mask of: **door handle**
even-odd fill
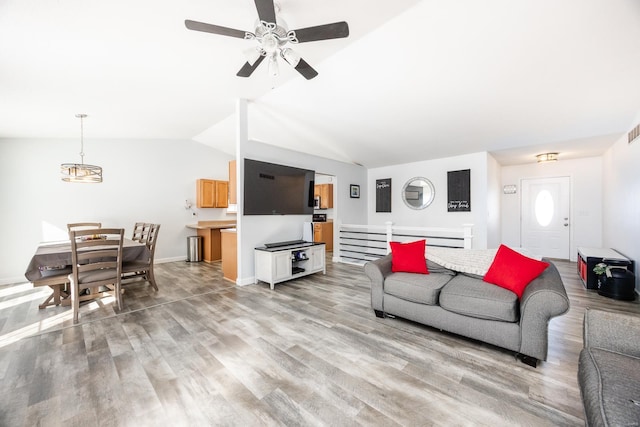
[[[568,223],[564,223],[565,228],[566,227],[570,225]]]

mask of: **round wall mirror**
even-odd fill
[[[418,210],[426,208],[433,202],[435,195],[435,188],[431,181],[423,177],[414,177],[406,182],[401,193],[403,201],[409,208]]]

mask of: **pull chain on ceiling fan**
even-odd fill
[[[289,31],[283,20],[277,20],[273,0],[255,0],[259,21],[253,33],[245,31],[185,19],[185,26],[191,30],[250,40],[256,40],[258,43],[257,47],[246,52],[248,60],[238,72],[236,76],[249,77],[264,60],[268,58],[269,73],[274,76],[278,74],[278,57],[281,58],[307,79],[312,79],[319,74],[293,50],[286,45],[348,37],[349,33],[348,24],[344,21]]]

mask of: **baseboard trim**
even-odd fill
[[[5,285],[11,285],[16,284],[29,283],[29,281],[23,276],[16,276],[18,277],[14,277],[4,278],[0,279],[0,286]]]
[[[246,278],[242,279],[238,278],[236,280],[236,285],[240,286],[244,286],[251,285],[255,284],[255,278],[253,277],[249,277],[251,278]]]
[[[154,260],[154,264],[158,264],[165,263],[180,261],[186,261],[187,257],[185,256],[182,256],[178,257],[174,257],[168,258],[156,259]]]

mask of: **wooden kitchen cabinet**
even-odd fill
[[[206,179],[197,179],[197,208],[224,208],[228,207],[228,203],[229,185],[228,181],[222,181]]]
[[[313,224],[314,232],[314,242],[325,243],[325,250],[329,251],[333,250],[333,222],[316,222]]]
[[[328,209],[333,208],[333,184],[319,184],[314,186],[314,197],[320,197],[320,204],[319,209]]]
[[[185,226],[188,228],[197,230],[197,235],[202,237],[203,241],[203,260],[206,262],[212,262],[220,260],[222,257],[222,243],[221,230],[225,229],[236,228],[236,221],[217,221],[200,221],[196,224],[189,224]]]
[[[237,235],[235,229],[226,229],[220,231],[221,237],[221,252],[223,278],[235,283],[237,278]]]
[[[229,162],[229,204],[237,204],[237,193],[236,170],[236,162],[237,161],[233,160]]]

